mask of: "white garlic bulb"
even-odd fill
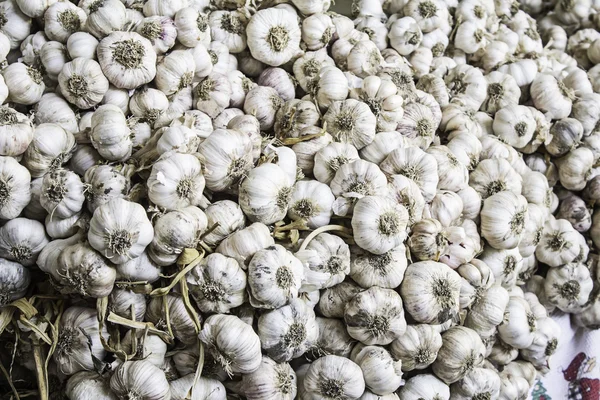
[[[49,241],[42,223],[25,218],[15,218],[6,222],[0,229],[0,256],[8,260],[15,261],[24,266],[31,266],[35,264],[38,256]]]
[[[68,380],[65,389],[65,393],[70,399],[77,400],[90,400],[94,399],[103,400],[117,400],[116,395],[111,390],[109,384],[109,380],[94,372],[82,371],[72,375]]]
[[[147,400],[165,400],[170,399],[170,388],[164,372],[160,368],[145,360],[137,361],[126,361],[117,368],[110,380],[110,387],[117,396],[125,398],[136,398]]]
[[[388,344],[403,334],[406,328],[406,322],[404,318],[404,311],[402,307],[402,299],[394,290],[373,287],[359,293],[350,300],[345,307],[344,317],[347,327],[349,335],[367,345],[379,344],[384,345]]]
[[[202,173],[202,168],[199,158],[193,155],[180,153],[166,154],[165,157],[155,163],[152,167],[151,173],[147,183],[149,199],[155,204],[168,210],[175,210],[184,208],[190,206],[197,206],[201,204],[202,200],[202,194],[205,184],[205,179]]]
[[[576,312],[586,305],[593,286],[589,269],[583,264],[570,263],[556,268],[552,268],[548,271],[544,285],[544,291],[548,301],[564,312]]]
[[[442,345],[442,339],[440,334],[433,326],[421,324],[423,325],[408,325],[405,333],[401,336],[395,339],[390,345],[390,354],[402,362],[401,367],[403,371],[411,371],[415,369],[425,369],[435,361],[438,352]]]
[[[495,194],[485,199],[483,205],[481,212],[481,233],[490,245],[497,249],[510,249],[518,246],[525,231],[525,226],[528,219],[528,212],[527,201],[524,197],[509,191],[503,191]]]
[[[283,169],[275,164],[269,163],[265,163],[249,171],[247,177],[240,185],[239,203],[243,210],[250,220],[267,224],[271,224],[280,220],[285,216],[287,212],[292,191],[292,183]]]
[[[196,302],[200,311],[204,312],[225,313],[229,312],[231,309],[242,305],[247,298],[246,291],[246,274],[241,268],[236,260],[222,255],[218,253],[213,253],[204,258],[186,277],[190,293]]]
[[[119,88],[133,89],[151,81],[156,76],[156,53],[153,49],[149,40],[134,32],[112,32],[101,40],[97,48],[98,61],[106,78],[114,85]]]
[[[329,186],[320,182],[313,180],[308,181],[301,181],[297,182],[291,195],[288,211],[288,216],[293,220],[302,220],[311,228],[317,228],[328,224],[332,213],[333,204],[335,199]]]
[[[324,398],[336,396],[345,399],[358,399],[363,393],[365,389],[365,383],[362,372],[359,366],[350,360],[345,358],[334,355],[328,355],[314,361],[310,366],[304,378],[304,387],[308,395],[315,397],[320,397]]]
[[[94,113],[91,120],[92,131],[90,136],[93,146],[103,158],[113,161],[118,161],[126,159],[131,155],[132,147],[132,143],[130,137],[130,130],[127,124],[123,111],[116,106],[111,104],[106,104],[99,107]]]
[[[280,245],[277,244],[258,251],[254,254],[248,266],[248,284],[251,304],[255,307],[272,309],[280,307],[288,303],[291,299],[296,298],[304,277],[304,269],[301,261]]]
[[[385,348],[377,346],[367,346],[357,345],[351,358],[362,370],[366,388],[372,392],[379,395],[386,395],[395,392],[403,382],[402,378],[401,361],[395,360],[389,352]]]
[[[314,237],[308,245],[302,250],[298,251],[295,255],[304,265],[304,278],[302,284],[302,289],[307,290],[322,289],[334,286],[343,281],[345,277],[350,271],[350,251],[348,245],[339,237],[326,233],[322,233]]]
[[[375,134],[376,117],[366,104],[354,99],[346,99],[348,100],[334,102],[329,108],[323,118],[327,124],[329,133],[333,136],[336,141],[353,144],[359,150],[372,142]]]
[[[319,300],[319,309],[322,315],[329,318],[343,318],[346,304],[358,293],[362,291],[363,289],[351,281],[344,281],[330,288],[325,289]]]
[[[66,218],[70,217],[81,211],[85,200],[84,191],[84,186],[79,176],[72,171],[60,168],[48,173],[42,179],[42,183],[40,195],[40,205],[49,213],[51,217]]]
[[[130,290],[117,288],[114,288],[109,297],[109,309],[116,314],[123,317],[138,321],[142,321],[146,310],[146,298],[144,294],[134,292]],[[160,363],[162,363],[164,356],[164,351],[163,354],[158,356]],[[159,337],[158,340],[163,341]]]
[[[9,91],[9,96],[8,100],[18,104],[29,105],[35,104],[40,100],[45,89],[42,73],[36,68],[27,66],[22,63],[13,63],[4,69],[2,73],[6,85]]]
[[[301,33],[299,27],[296,22],[296,16],[291,12],[283,9],[272,8],[261,10],[251,17],[246,28],[248,47],[253,57],[262,62],[272,66],[277,66],[287,63],[299,50],[299,44],[301,37]]]
[[[19,164],[13,157],[3,157],[0,157],[0,219],[12,219],[17,217],[29,202],[31,198],[30,186],[31,176],[28,169]]]
[[[450,400],[450,388],[442,381],[432,374],[420,374],[422,375],[417,375],[407,380],[406,384],[401,388],[399,393],[402,399],[411,400],[416,400],[420,399],[431,400],[437,399],[442,400]]]
[[[23,114],[18,112],[12,108],[7,106],[0,106],[0,155],[5,156],[18,156],[24,153],[34,137],[34,131],[32,121]]]
[[[2,267],[2,272],[0,275],[0,306],[7,305],[13,301],[21,298],[25,295],[30,283],[30,274],[29,270],[19,263],[0,258],[0,264]]]
[[[58,75],[58,81],[60,86],[61,92],[69,102],[81,109],[88,109],[100,103],[104,97],[109,87],[109,83],[103,74],[99,64],[92,59],[76,58],[73,61],[65,63]]]
[[[205,214],[198,208],[194,206],[190,206],[181,209],[169,212],[159,217],[154,224],[154,236],[149,247],[149,255],[154,262],[161,266],[166,266],[174,263],[185,248],[196,248],[200,235],[204,232],[207,226],[207,219]]]
[[[380,165],[382,171],[389,176],[396,175],[402,175],[414,181],[419,187],[425,201],[428,202],[432,200],[435,195],[439,181],[437,169],[437,160],[431,155],[426,153],[417,147],[409,147],[405,148],[399,148],[391,152]]]
[[[243,390],[246,398],[250,400],[262,400],[266,398],[277,398],[283,400],[292,400],[296,397],[297,389],[296,375],[294,371],[288,363],[278,363],[274,361],[269,357],[263,356],[259,368],[255,371],[249,374],[244,375],[242,379]]]
[[[410,264],[405,272],[405,276],[400,288],[400,293],[407,311],[417,322],[430,324],[435,323],[441,324],[449,320],[456,320],[458,316],[461,280],[459,275],[448,266],[434,261],[423,261]]]
[[[408,213],[405,208],[387,197],[371,196],[367,196],[358,200],[354,208],[352,219],[352,224],[355,240],[358,246],[375,254],[382,254],[402,244],[407,235],[405,230],[408,222]]]
[[[467,373],[480,365],[484,361],[485,348],[480,338],[475,331],[465,327],[457,326],[451,328],[442,335],[442,346],[439,351],[436,360],[433,364],[433,371],[438,377],[448,384],[456,382],[463,378]]]
[[[103,254],[114,264],[122,264],[139,256],[152,241],[154,230],[146,215],[144,208],[140,205],[120,198],[116,198],[98,207],[94,212],[90,222],[90,228],[88,232],[88,238],[90,245]]]
[[[251,326],[245,323],[235,316],[220,314],[215,314],[206,319],[203,329],[199,335],[200,340],[206,345],[207,349],[219,364],[229,373],[242,373],[246,374],[254,372],[260,367],[261,359],[261,342],[259,338],[253,330]]]
[[[145,319],[153,323],[161,329],[166,329],[167,320],[166,316],[168,312],[170,326],[174,336],[180,341],[188,345],[196,343],[198,338],[198,334],[196,325],[182,297],[176,294],[169,294],[164,297],[153,297],[147,305]]]
[[[73,306],[66,309],[61,317],[58,335],[58,341],[53,357],[56,362],[60,372],[69,375],[79,371],[94,371],[94,366],[92,355],[101,361],[107,353],[104,349],[100,340],[100,334],[108,340],[108,333],[105,327],[101,330],[98,322],[96,310],[77,306]]]
[[[237,130],[231,129],[216,129],[198,146],[198,151],[202,158],[205,169],[206,188],[215,191],[222,191],[234,189],[236,185],[242,177],[246,175],[253,165],[252,150],[252,143],[249,137],[245,134]]]

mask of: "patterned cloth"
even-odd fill
[[[551,316],[562,328],[561,340],[555,354],[551,359],[550,366],[550,371],[536,382],[532,390],[531,396],[532,400],[600,400],[600,365],[596,364],[600,356],[600,331],[583,330],[571,325],[569,316],[564,313]]]

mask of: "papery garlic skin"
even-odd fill
[[[24,266],[31,266],[35,264],[39,254],[48,243],[49,241],[42,223],[25,218],[16,218],[5,223],[0,229],[0,257],[17,262]]]
[[[32,122],[23,114],[18,112],[11,107],[1,106],[0,109],[0,155],[5,156],[18,156],[24,153],[34,137],[34,130]]]
[[[103,400],[117,400],[118,398],[112,391],[109,385],[109,381],[95,372],[89,371],[82,371],[72,375],[68,380],[66,385],[65,392],[70,399],[79,400],[90,400],[94,399]]]
[[[402,371],[411,371],[415,369],[425,369],[435,361],[438,352],[442,345],[442,339],[440,333],[428,325],[422,324],[420,325],[408,325],[405,333],[390,344],[390,352],[392,356],[402,361]]]
[[[391,394],[399,388],[402,382],[402,373],[401,366],[402,362],[393,358],[387,350],[382,347],[374,346],[362,346],[351,359],[361,368],[365,382],[366,387],[374,393],[381,395]]]
[[[446,383],[453,383],[464,377],[469,371],[483,363],[485,350],[484,346],[476,332],[468,328],[457,326],[451,328],[442,335],[442,346],[439,351],[437,359],[433,364],[433,370],[436,375]]]

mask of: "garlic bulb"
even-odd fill
[[[127,361],[120,365],[110,379],[110,386],[112,390],[117,396],[125,398],[136,398],[147,400],[151,400],[170,399],[170,388],[164,372],[159,368],[148,361],[142,360],[137,361]]]
[[[151,299],[147,306],[145,318],[157,326],[161,329],[166,328],[167,321],[166,316],[168,312],[169,323],[174,336],[179,340],[185,344],[191,344],[196,343],[198,336],[195,324],[181,296],[174,294],[169,294],[163,297],[155,297]]]
[[[476,368],[469,371],[462,379],[451,386],[452,398],[461,399],[470,399],[478,397],[483,397],[498,398],[500,393],[501,379],[497,372],[488,368]]]
[[[338,215],[346,215],[351,212],[357,200],[365,196],[384,196],[387,192],[387,184],[385,176],[376,164],[361,160],[355,162],[345,163],[337,168],[334,178],[331,180],[330,185],[332,192],[337,198],[333,204],[333,211]],[[330,160],[330,166],[334,165],[336,159]]]
[[[199,377],[196,381],[194,372],[177,379],[170,381],[170,391],[172,400],[184,400],[187,396],[191,389],[192,391],[194,399],[215,400],[226,400],[226,390],[222,383],[216,380],[205,377]]]
[[[125,197],[129,191],[130,187],[130,181],[128,177],[128,172],[125,168],[121,169],[107,165],[95,165],[85,170],[84,177],[85,194],[87,202],[88,209],[92,212],[100,206],[109,202],[113,199]]]
[[[294,255],[304,264],[302,290],[311,290],[329,288],[343,281],[345,277],[350,271],[350,251],[348,246],[340,237],[325,233],[320,233],[302,250],[299,251]]]
[[[413,180],[419,187],[425,201],[428,202],[432,200],[435,195],[439,179],[437,171],[437,162],[435,157],[426,153],[417,147],[409,147],[405,148],[399,148],[391,152],[380,165],[381,170],[389,176],[396,175],[401,175]]]
[[[240,264],[244,268],[256,252],[274,245],[275,243],[267,226],[261,223],[255,223],[232,234],[221,242],[216,251],[226,256],[237,259]]]
[[[316,107],[313,103],[304,100],[292,99],[293,100],[286,101],[278,111],[274,124],[274,129],[277,134],[283,137],[299,137],[304,128],[311,127],[317,125],[319,117]]]
[[[237,307],[243,304],[246,299],[246,274],[241,268],[236,260],[222,255],[218,253],[213,253],[204,258],[199,265],[194,268],[186,277],[191,295],[202,312],[227,313],[233,308]]]
[[[544,285],[544,290],[548,301],[564,312],[576,312],[587,303],[593,286],[591,281],[589,268],[582,264],[571,263],[555,268],[551,268],[548,272]]]
[[[10,107],[4,106],[0,106],[0,155],[5,156],[18,156],[24,153],[34,137],[34,131],[32,121],[24,115]]]
[[[371,287],[353,297],[345,307],[344,318],[350,336],[368,345],[378,344],[385,345],[390,343],[395,339],[401,336],[406,329],[406,322],[404,318],[404,311],[402,307],[402,299],[394,290]]]
[[[116,395],[111,391],[108,380],[95,372],[82,371],[72,375],[68,380],[65,389],[65,393],[70,399],[79,400],[89,400],[93,399],[104,400],[117,400]]]
[[[411,400],[416,400],[420,399],[431,400],[437,399],[442,400],[450,400],[450,389],[445,383],[433,375],[431,374],[423,374],[421,375],[417,375],[407,380],[406,384],[401,388],[399,393],[402,397],[402,399]]]
[[[252,143],[249,137],[243,133],[232,129],[216,129],[199,146],[198,151],[202,158],[205,170],[206,187],[214,191],[224,191],[235,187],[236,183],[251,169],[253,164],[252,153]]]
[[[353,249],[352,256],[352,261],[350,265],[350,277],[362,287],[367,288],[374,286],[385,288],[393,289],[399,286],[403,279],[407,266],[406,250],[403,244],[381,255],[372,254],[359,248]]]
[[[261,10],[251,17],[246,28],[248,47],[253,57],[266,64],[273,66],[277,66],[287,63],[299,50],[299,44],[301,37],[301,32],[295,20],[296,16],[291,12],[283,9],[272,8]]]
[[[322,315],[329,318],[343,318],[346,304],[358,293],[362,291],[361,287],[350,281],[344,281],[330,288],[325,289],[319,300],[319,309]]]
[[[356,244],[362,248],[372,253],[380,255],[402,244],[407,235],[405,230],[408,222],[408,213],[405,208],[387,197],[371,196],[367,196],[358,200],[354,209],[352,220],[352,225]]]
[[[334,355],[328,355],[318,359],[311,364],[304,379],[304,387],[308,395],[315,397],[329,398],[338,397],[344,399],[358,399],[363,393],[365,389],[365,383],[362,372],[359,366],[353,362],[345,358]]]
[[[319,335],[316,341],[309,350],[311,357],[310,358],[316,359],[323,356],[331,354],[349,358],[356,341],[348,335],[343,321],[338,319],[317,317],[316,319]]]
[[[40,196],[40,204],[52,217],[67,218],[72,216],[81,211],[85,200],[84,191],[84,186],[79,176],[73,172],[65,169],[57,169],[45,175],[42,179],[42,184]]]
[[[556,219],[552,218],[545,223],[541,237],[535,253],[538,260],[552,267],[558,267],[574,261],[577,256],[579,256],[581,250],[580,239],[581,235],[573,229],[572,225],[568,221],[561,219]]]
[[[173,264],[185,248],[195,248],[198,242],[200,236],[207,226],[207,219],[205,214],[198,208],[194,206],[190,206],[181,209],[169,212],[160,216],[154,224],[154,236],[149,247],[149,255],[154,262],[161,266],[165,266]]]
[[[415,369],[423,369],[432,364],[437,357],[437,354],[442,345],[442,339],[439,332],[429,325],[408,325],[405,334],[395,339],[390,346],[390,351],[391,355],[401,361],[401,365],[402,371],[411,371]]]
[[[246,374],[254,372],[260,367],[261,361],[261,343],[258,336],[254,332],[251,326],[241,321],[238,317],[221,314],[215,314],[206,319],[203,329],[199,335],[200,340],[206,345],[207,349],[219,364],[229,373],[241,373]]]
[[[111,293],[109,297],[109,309],[113,311],[114,313],[123,317],[139,321],[143,320],[146,309],[146,299],[144,294],[136,293],[126,289],[115,288]],[[164,356],[164,354],[158,356],[160,363],[162,363]],[[161,342],[163,341],[157,337]]]
[[[481,212],[481,234],[491,246],[497,249],[510,249],[516,247],[519,243],[525,230],[525,225],[528,219],[528,214],[527,201],[524,197],[509,191],[503,191],[495,194],[485,199],[483,205]]]
[[[288,363],[278,363],[274,361],[269,357],[263,356],[259,368],[255,371],[249,374],[244,375],[242,379],[242,383],[245,396],[249,400],[269,398],[273,397],[284,400],[292,400],[296,397],[297,389],[296,375],[294,371]]]
[[[106,78],[114,85],[119,88],[132,89],[147,83],[153,79],[156,74],[156,55],[149,40],[134,32],[112,32],[101,40],[97,48],[98,61]]]
[[[31,198],[30,186],[31,176],[28,169],[19,164],[14,158],[1,156],[0,159],[0,219],[12,219],[17,217],[29,202]]]
[[[245,227],[245,217],[239,205],[233,201],[227,200],[222,200],[213,203],[206,208],[205,212],[208,222],[208,226],[212,227],[219,223],[212,231],[204,236],[203,241],[210,246],[216,246],[224,239],[231,234]]]
[[[35,104],[40,100],[45,89],[45,86],[41,72],[36,68],[27,66],[21,63],[13,63],[4,69],[2,73],[5,83],[9,91],[9,96],[8,100],[18,104],[29,105]]]
[[[317,181],[299,181],[294,187],[290,200],[290,205],[288,209],[288,216],[293,220],[303,220],[310,228],[317,228],[328,224],[332,213],[332,208],[334,201],[334,196],[328,186]]]
[[[458,316],[460,288],[461,284],[460,276],[446,265],[433,261],[424,261],[411,264],[407,268],[404,279],[400,288],[400,293],[406,309],[413,319],[421,323],[443,323],[449,320],[456,320]]]
[[[106,353],[100,340],[100,334],[108,340],[108,334],[105,327],[101,330],[100,329],[95,309],[73,306],[66,309],[63,313],[61,317],[58,333],[58,341],[53,357],[57,364],[59,371],[64,374],[69,375],[79,371],[93,371],[94,367],[93,356],[102,361]]]
[[[92,130],[90,137],[94,147],[103,158],[113,161],[118,161],[126,159],[131,155],[132,147],[132,143],[130,137],[130,130],[126,123],[125,115],[117,106],[110,104],[106,104],[99,107],[94,113],[91,120]]]
[[[335,102],[331,105],[323,117],[328,126],[328,131],[337,141],[345,143],[351,143],[359,150],[372,142],[375,134],[376,117],[366,104],[354,99],[348,99],[343,101]]]
[[[433,364],[433,372],[441,379],[448,384],[456,382],[465,377],[465,375],[478,366],[483,362],[485,352],[485,348],[480,338],[475,331],[465,327],[457,326],[451,328],[442,335],[442,346],[439,351],[436,360]]]
[[[116,198],[100,206],[94,211],[87,236],[90,245],[103,254],[115,264],[122,264],[139,256],[147,246],[152,241],[154,230],[142,206],[123,199]]]
[[[258,332],[262,347],[269,356],[277,362],[286,362],[303,354],[313,347],[318,337],[318,328],[315,317],[314,311],[305,303],[298,299],[292,299],[289,304],[274,310],[269,311],[260,316],[258,322]]]
[[[249,171],[247,177],[241,184],[240,189],[239,202],[244,212],[250,220],[267,224],[271,224],[280,220],[285,216],[287,212],[292,191],[291,185],[293,184],[285,173],[283,169],[275,164],[265,163]]]
[[[354,351],[351,358],[362,370],[366,388],[376,394],[383,395],[390,394],[397,390],[403,382],[402,378],[401,361],[395,360],[389,352],[382,347],[376,346],[366,346],[358,345],[359,349]]]
[[[202,194],[205,184],[205,179],[203,175],[200,161],[196,156],[188,154],[176,153],[172,154],[168,154],[152,166],[151,174],[147,181],[148,193],[148,197],[154,204],[167,210],[175,210],[184,208],[190,206],[197,206],[201,204],[202,200]]]
[[[20,299],[25,295],[30,283],[30,274],[29,270],[19,263],[0,258],[0,264],[2,267],[2,274],[0,274],[0,307],[10,304],[12,301]]]
[[[6,222],[0,229],[0,257],[17,262],[24,266],[31,266],[35,264],[39,254],[48,243],[49,241],[42,223],[25,218],[15,218]]]
[[[505,315],[503,323],[498,326],[498,333],[503,342],[511,346],[519,349],[529,347],[533,341],[535,332],[537,329],[537,321],[538,317],[546,317],[545,309],[542,308],[541,312],[532,308],[527,299],[517,294],[511,294],[508,304],[505,311]],[[528,293],[530,295],[535,295]]]
[[[100,103],[104,97],[109,87],[109,83],[103,74],[99,64],[92,59],[76,58],[73,61],[65,63],[58,76],[58,80],[61,92],[69,102],[81,109],[88,109]]]
[[[316,179],[323,183],[329,184],[333,179],[338,171],[343,165],[352,163],[360,158],[357,150],[353,145],[346,143],[331,143],[318,151],[314,157],[314,164],[313,173]],[[363,170],[362,174],[366,174],[366,170],[372,169],[373,179],[378,173],[368,164],[363,163],[359,170]],[[377,177],[377,182],[381,179]]]

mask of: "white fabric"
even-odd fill
[[[600,330],[593,331],[579,328],[571,324],[569,315],[559,313],[551,317],[560,325],[562,331],[561,338],[556,352],[550,360],[550,370],[545,376],[541,376],[534,386],[530,397],[534,400],[561,400],[565,399],[572,400],[580,399],[587,400],[598,400],[600,396],[600,349]]]

